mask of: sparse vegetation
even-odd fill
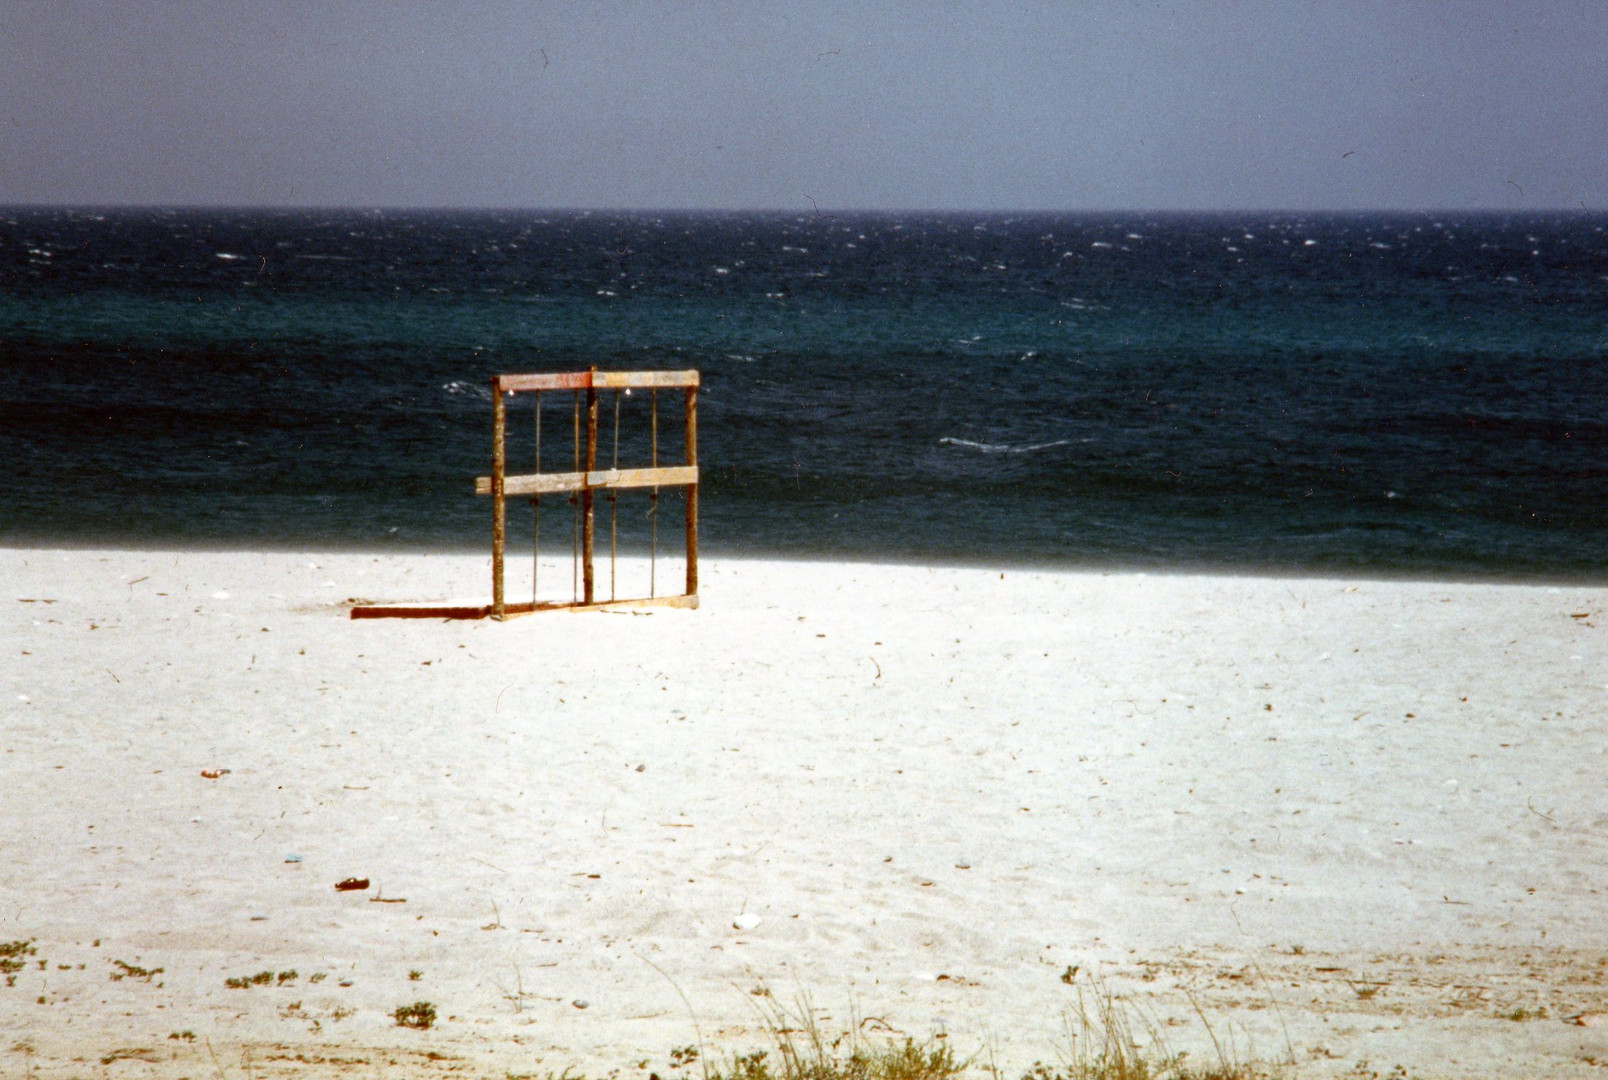
[[[807,1000],[800,1002],[792,1013],[767,1001],[764,1016],[772,1047],[734,1056],[720,1065],[706,1066],[706,1080],[955,1080],[976,1063],[960,1059],[942,1037],[922,1043],[908,1037],[899,1042],[874,1042],[850,1032],[829,1041],[820,1031]],[[1239,1062],[1221,1045],[1204,1016],[1200,1016],[1215,1049],[1216,1063],[1198,1066],[1189,1063],[1187,1052],[1171,1052],[1157,1024],[1131,1005],[1097,986],[1090,995],[1080,986],[1076,1010],[1068,1016],[1066,1053],[1057,1065],[1037,1064],[1023,1075],[1021,1080],[1258,1080],[1275,1075],[1261,1066]],[[672,1049],[670,1068],[683,1069],[699,1057],[696,1047]],[[996,1067],[983,1066],[997,1080],[1005,1080]]]
[[[33,956],[36,952],[31,940],[0,942],[0,973],[5,979],[5,986],[15,986],[15,974],[25,966],[24,957]]]
[[[1216,1063],[1199,1067],[1189,1064],[1187,1052],[1171,1052],[1158,1024],[1099,985],[1088,997],[1080,986],[1077,1010],[1068,1020],[1068,1050],[1059,1068],[1038,1063],[1024,1075],[1023,1080],[1257,1080],[1271,1075],[1267,1070],[1237,1061],[1225,1051],[1204,1015],[1197,1010],[1215,1049]],[[1140,1029],[1135,1031],[1135,1016]]]
[[[396,1025],[422,1030],[430,1028],[436,1020],[436,1009],[431,1002],[419,1001],[408,1005],[398,1006],[393,1014]]]
[[[155,975],[162,973],[165,969],[159,967],[150,969],[128,963],[119,959],[115,959],[110,962],[118,969],[108,974],[112,982],[121,981],[126,978],[133,978],[142,980],[149,983]]]
[[[247,989],[253,986],[276,985],[281,986],[298,978],[298,973],[293,969],[276,973],[270,970],[259,972],[250,976],[226,978],[225,986],[232,989]],[[311,981],[315,982],[320,981],[322,975],[315,975]]]
[[[897,1046],[882,1048],[860,1045],[843,1052],[839,1048],[822,1042],[815,1029],[795,1030],[773,1029],[775,1055],[765,1049],[734,1057],[709,1071],[709,1080],[951,1080],[963,1071],[966,1063],[958,1060],[946,1044],[919,1044],[909,1039]]]
[[[799,1000],[792,1014],[768,993],[754,996],[772,1042],[771,1048],[733,1056],[722,1064],[704,1064],[704,1080],[954,1080],[968,1064],[957,1059],[946,1043],[918,1043],[908,1038],[896,1045],[878,1045],[849,1033],[829,1042],[820,1030],[808,999]],[[688,1045],[671,1051],[671,1068],[683,1068],[699,1058],[699,1049]]]
[[[924,1046],[908,1040],[901,1046],[884,1050],[857,1049],[842,1057],[827,1053],[816,1056],[816,1046],[790,1044],[783,1046],[774,1061],[768,1052],[762,1050],[733,1057],[725,1067],[711,1072],[711,1080],[948,1080],[963,1071],[964,1063],[957,1061],[946,1045]]]

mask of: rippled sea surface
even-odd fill
[[[388,548],[489,548],[489,505],[473,494],[473,476],[489,472],[491,374],[586,369],[698,368],[702,538],[705,551],[952,561],[1603,579],[1608,559],[1608,219],[1601,215],[1069,216],[10,210],[0,221],[0,542]],[[655,402],[643,393],[601,401],[601,462],[646,463]],[[573,402],[555,393],[542,403],[544,468],[572,454]],[[652,503],[635,492],[611,506],[626,548],[649,543]],[[515,400],[510,471],[534,464],[534,402]],[[680,460],[680,396],[660,394],[660,458]],[[554,544],[569,543],[568,506],[549,497],[541,510]],[[679,528],[679,505],[665,493],[660,529]]]

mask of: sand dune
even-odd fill
[[[1010,1073],[1057,1054],[1065,1012],[1091,977],[1153,1011],[1176,1048],[1209,1047],[1189,996],[1245,1051],[1317,1077],[1396,1067],[1434,1076],[1595,1076],[1608,1057],[1608,932],[1608,800],[1605,796],[1608,590],[1597,588],[1015,571],[708,560],[699,610],[538,615],[510,622],[348,621],[348,600],[485,600],[483,557],[0,550],[7,634],[0,671],[0,942],[25,942],[0,993],[0,1073],[22,1076],[335,1076],[432,1076],[664,1070],[670,1048],[701,1042],[711,1054],[763,1045],[760,1006],[809,999],[822,1030],[943,1036],[968,1055],[986,1046]],[[429,1031],[397,1027],[393,1010],[419,1000],[438,1009]]]

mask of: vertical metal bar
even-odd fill
[[[569,499],[572,510],[572,604],[578,601],[578,592],[577,573],[579,564],[580,508],[579,492],[572,492]],[[573,471],[580,472],[580,396],[578,390],[572,393],[572,411],[573,433],[572,445],[573,461]]]
[[[659,485],[653,485],[650,496],[650,600],[656,596],[657,519],[659,498]],[[657,409],[657,386],[650,390],[651,409],[650,432],[651,464],[654,469],[658,468]]]
[[[535,597],[542,573],[542,497],[532,494],[531,501],[531,608],[535,612]],[[542,472],[542,391],[536,391],[535,396],[535,471]]]
[[[612,487],[609,492],[610,514],[610,601],[616,600],[617,548],[617,513],[618,489]],[[619,466],[619,439],[621,412],[621,390],[616,388],[614,392],[614,423],[612,461],[611,468],[617,472]]]
[[[686,594],[696,596],[698,588],[697,555],[698,487],[697,482],[686,485],[685,549],[686,555]],[[697,386],[688,386],[685,392],[685,465],[697,466],[696,408],[697,402]]]
[[[500,620],[505,616],[504,586],[505,498],[505,408],[500,377],[492,377],[491,384],[493,411],[492,500],[493,506],[492,540],[493,616]]]
[[[581,491],[583,602],[588,605],[594,604],[594,572],[593,561],[595,528],[594,515],[594,492],[588,481],[584,480]],[[585,471],[588,475],[595,470],[598,421],[598,397],[596,388],[589,378],[586,398],[587,424],[585,448]]]

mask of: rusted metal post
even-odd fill
[[[656,483],[652,488],[650,498],[650,599],[656,597],[657,529],[657,520],[659,504],[659,487]],[[652,387],[650,391],[650,446],[651,450],[650,467],[656,470],[659,464],[658,457],[657,387]]]
[[[493,508],[492,540],[493,616],[500,620],[505,617],[504,572],[505,520],[506,512],[505,487],[505,407],[500,377],[493,377],[491,381],[493,408],[492,502]]]
[[[581,490],[583,602],[589,605],[594,603],[594,572],[593,561],[594,539],[594,492],[589,483],[584,483]],[[596,468],[596,448],[598,428],[598,396],[596,388],[589,379],[587,390],[587,423],[584,472],[589,476]]]
[[[697,553],[698,483],[686,484],[685,541],[686,563],[686,594],[695,597],[698,589]],[[696,406],[697,400],[697,385],[687,386],[685,393],[685,464],[691,468],[697,465]]]

